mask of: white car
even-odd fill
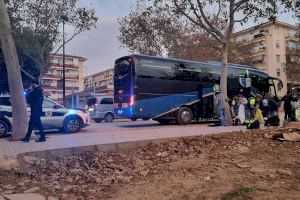
[[[45,98],[43,104],[43,113],[41,119],[44,130],[48,130],[57,129],[62,130],[66,132],[71,132],[71,133],[80,131],[83,128],[90,125],[90,118],[87,112],[83,110],[79,109],[68,109],[61,105],[56,103],[55,102]],[[12,109],[10,99],[10,95],[1,95],[0,98],[0,138],[8,134],[8,133],[12,131]],[[28,111],[30,114],[30,109],[28,106]]]

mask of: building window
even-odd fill
[[[280,77],[280,73],[281,75],[280,70],[280,69],[277,69],[277,76]]]
[[[276,48],[279,48],[280,46],[280,41],[278,40],[276,40]]]
[[[279,62],[280,62],[280,55],[276,55],[276,61]]]

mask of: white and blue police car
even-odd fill
[[[90,125],[90,118],[87,112],[81,109],[68,109],[61,105],[51,100],[45,98],[43,102],[43,113],[41,119],[44,130],[58,129],[65,132],[72,133],[79,132],[83,128]],[[8,134],[12,131],[12,110],[10,98],[10,95],[0,95],[0,137],[6,136]],[[27,109],[30,114],[30,108],[28,105]]]

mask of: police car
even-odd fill
[[[63,106],[56,103],[55,102],[45,98],[43,102],[43,113],[41,119],[44,130],[58,129],[67,132],[72,133],[80,131],[83,128],[90,125],[90,118],[88,114],[84,110],[78,109],[68,109]],[[0,138],[6,135],[12,131],[12,109],[10,99],[10,95],[0,95]],[[27,107],[28,112],[30,113],[30,107]]]

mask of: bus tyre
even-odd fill
[[[193,114],[190,108],[184,107],[183,107],[178,110],[177,119],[177,123],[181,125],[185,125],[190,124],[193,119]]]
[[[0,119],[0,138],[6,136],[8,132],[9,128],[7,123],[3,120]]]
[[[104,118],[105,122],[108,122],[106,123],[111,122],[114,120],[114,116],[110,113],[109,113],[107,114],[106,114]]]
[[[102,121],[102,119],[97,118],[93,120],[97,123],[101,123]]]

